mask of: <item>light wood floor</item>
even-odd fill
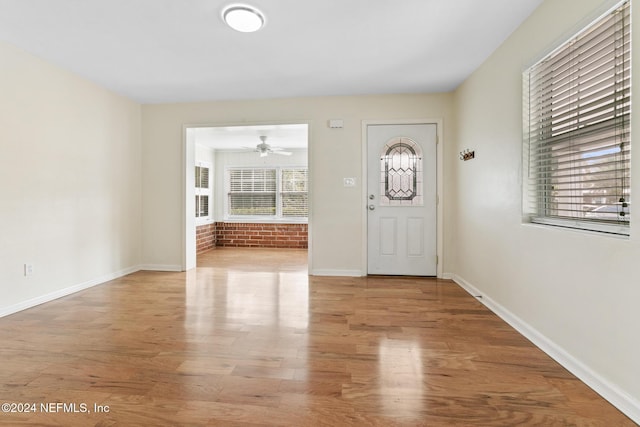
[[[187,273],[139,272],[50,303],[0,319],[0,402],[36,403],[36,413],[0,413],[2,425],[125,426],[139,425],[308,426],[383,426],[406,425],[447,426],[629,426],[636,425],[450,281],[409,278],[343,278],[307,276],[306,252],[297,250],[214,249],[200,257],[198,269]],[[42,404],[59,412],[43,413]],[[103,413],[96,413],[94,405],[101,405]]]

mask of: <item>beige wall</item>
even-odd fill
[[[140,263],[141,231],[141,164],[140,106],[6,44],[0,43],[0,186],[0,316],[129,271]],[[23,274],[23,263],[34,263],[34,275],[27,277]]]
[[[145,265],[175,266],[181,263],[181,181],[183,125],[224,124],[246,124],[270,122],[310,122],[309,157],[310,161],[312,213],[310,235],[312,255],[311,272],[338,273],[356,273],[361,271],[363,251],[362,244],[363,211],[362,182],[362,119],[402,119],[439,118],[444,120],[445,147],[448,128],[451,124],[451,94],[435,94],[431,95],[401,95],[280,99],[249,101],[198,103],[143,106],[143,186],[144,190],[143,257]],[[333,118],[344,119],[344,129],[329,129],[326,122]],[[356,188],[343,188],[343,177],[358,177]]]
[[[458,281],[478,290],[491,305],[509,316],[541,344],[551,350],[584,379],[610,393],[610,397],[624,403],[635,402],[636,419],[640,419],[640,333],[640,271],[637,266],[640,259],[640,234],[634,225],[630,239],[617,238],[522,223],[521,106],[522,99],[521,72],[542,54],[603,12],[601,0],[546,0],[533,14],[455,93],[455,114],[457,123],[453,144],[457,152],[467,147],[476,151],[476,159],[452,164],[455,181],[448,196],[455,209],[452,216],[456,254],[453,266]],[[639,100],[640,63],[636,54],[633,63],[634,99]],[[640,170],[640,144],[634,144],[632,170]],[[640,173],[633,173],[632,185],[634,195],[640,188]],[[634,44],[640,47],[640,28],[636,23],[634,30]],[[640,130],[639,114],[632,118],[634,133]],[[634,22],[640,23],[639,8],[634,8]]]

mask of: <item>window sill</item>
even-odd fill
[[[197,226],[213,224],[215,221],[214,219],[210,218],[196,218],[195,225]]]
[[[284,219],[252,217],[244,217],[240,218],[234,217],[230,217],[222,220],[221,222],[232,223],[254,223],[277,224],[308,224],[308,218],[303,218],[299,219],[293,218]]]
[[[601,223],[584,221],[559,219],[557,218],[533,217],[530,220],[529,224],[535,225],[556,227],[578,232],[613,237],[628,239],[630,234],[630,227],[622,225]]]

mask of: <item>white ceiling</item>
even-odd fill
[[[196,144],[201,145],[218,150],[231,150],[235,151],[239,150],[244,151],[248,149],[255,149],[256,146],[261,143],[260,136],[266,136],[267,138],[265,142],[273,147],[289,149],[307,149],[308,127],[306,124],[284,124],[282,125],[259,125],[243,126],[221,127],[205,127],[193,129]]]
[[[224,0],[0,0],[0,39],[23,49],[141,103],[156,103],[308,96],[441,92],[453,90],[495,50],[518,25],[540,4],[540,0],[246,0],[264,12],[268,23],[260,32],[248,34],[236,32],[225,26],[220,17],[221,10],[232,1]]]

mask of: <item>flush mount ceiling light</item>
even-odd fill
[[[251,6],[243,5],[230,5],[223,10],[222,17],[225,23],[235,30],[241,32],[253,32],[257,31],[263,27],[265,23],[265,17],[259,10]]]

